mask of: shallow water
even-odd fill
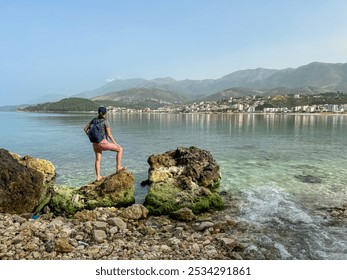
[[[347,175],[347,132],[347,115],[258,115],[246,114],[224,115],[193,114],[189,115],[169,114],[118,114],[108,116],[113,134],[124,150],[123,164],[134,173],[136,182],[136,197],[138,202],[142,202],[148,190],[140,186],[140,182],[146,179],[148,168],[147,159],[151,154],[162,153],[180,146],[196,146],[210,151],[221,167],[222,175],[222,189],[241,197],[243,202],[239,219],[247,221],[253,225],[250,235],[253,240],[253,250],[261,256],[275,256],[282,259],[347,259],[346,228],[340,225],[333,224],[327,216],[326,208],[341,205],[347,201],[346,181]],[[23,155],[28,154],[53,161],[58,173],[56,184],[80,186],[94,180],[94,153],[82,127],[94,116],[90,114],[47,114],[25,113],[0,113],[5,126],[0,133],[0,147]],[[103,153],[102,168],[103,176],[112,173],[115,167],[115,155],[110,152]]]

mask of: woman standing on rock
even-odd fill
[[[104,178],[104,177],[100,175],[100,166],[102,155],[102,151],[113,151],[117,153],[116,158],[116,170],[121,170],[125,168],[121,164],[123,148],[118,144],[116,142],[112,135],[109,122],[105,117],[108,110],[104,107],[99,107],[98,112],[98,117],[93,119],[85,126],[84,130],[86,134],[90,137],[90,132],[93,126],[98,126],[101,139],[101,141],[95,140],[91,140],[93,145],[93,149],[95,153],[95,162],[96,180],[98,181]],[[111,142],[108,141],[107,138],[110,139]]]

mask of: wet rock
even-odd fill
[[[149,171],[149,177],[150,189],[144,203],[150,213],[157,215],[168,214],[176,211],[181,208],[189,208],[195,213],[200,213],[211,210],[222,210],[224,207],[224,202],[217,192],[220,184],[221,175],[219,167],[209,152],[195,147],[186,148],[180,147],[173,151],[170,151],[163,154],[149,156],[148,162],[150,166]]]
[[[23,165],[21,157],[12,155],[6,150],[0,149],[0,212],[11,213],[32,213],[39,204],[42,199],[47,195],[47,186],[44,184],[50,179],[44,175],[45,167],[43,163],[38,170],[34,168],[39,168],[29,163],[28,166]],[[47,161],[42,160],[51,166],[52,164]],[[32,161],[37,161],[41,162],[41,160],[32,159]]]
[[[321,183],[322,183],[322,180],[319,178],[315,176],[311,175],[296,175],[295,178],[304,183],[316,184]]]

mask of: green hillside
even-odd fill
[[[97,111],[97,110],[100,105],[97,103],[91,100],[82,98],[77,98],[73,97],[75,98],[66,98],[56,102],[39,104],[34,106],[31,106],[20,109],[20,111],[31,111],[31,112],[35,111],[42,112],[64,112],[75,111],[79,112],[92,111]]]

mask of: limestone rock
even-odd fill
[[[26,166],[22,163],[23,160],[11,154],[6,150],[0,148],[0,212],[15,213],[21,214],[24,213],[32,213],[39,204],[42,199],[47,195],[47,186],[44,184],[50,179],[44,175],[45,166],[42,162],[42,166],[38,167],[31,163]],[[30,162],[37,162],[31,158]]]
[[[38,159],[27,155],[21,158],[19,155],[15,154],[10,154],[16,159],[17,159],[19,163],[28,168],[31,168],[38,171],[43,174],[45,183],[52,181],[55,178],[56,174],[55,168],[52,162],[49,161],[44,159]]]
[[[144,203],[150,213],[157,215],[165,214],[169,214],[176,211],[181,208],[189,208],[195,213],[199,213],[211,210],[222,210],[224,206],[223,200],[217,192],[220,184],[221,176],[219,166],[213,158],[210,152],[194,147],[186,148],[182,146],[173,151],[169,151],[163,154],[149,156],[148,163],[150,164],[148,181],[150,185],[149,192]]]
[[[148,214],[148,210],[143,205],[139,204],[133,204],[125,209],[122,214],[123,217],[129,219],[134,220],[138,220],[142,218],[146,218]]]
[[[134,195],[134,178],[133,174],[125,170],[122,170],[107,177],[100,182],[96,181],[80,188],[68,187],[59,187],[55,188],[55,193],[50,203],[51,208],[54,213],[73,215],[73,214],[84,209],[94,209],[98,207],[121,207],[133,204],[135,200]]]

